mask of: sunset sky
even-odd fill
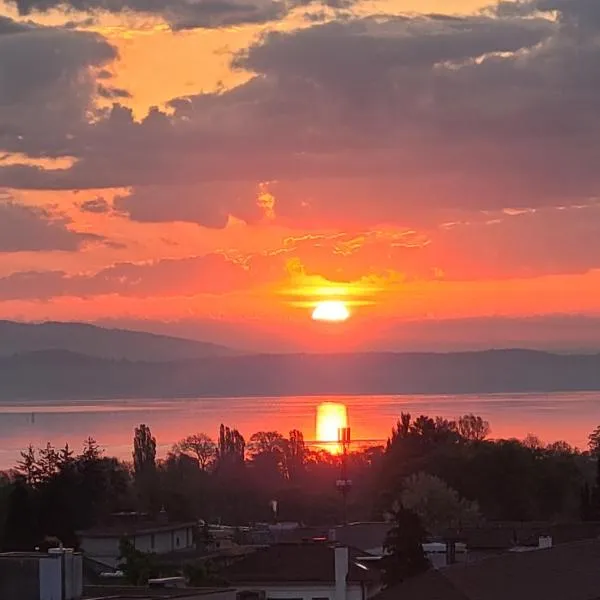
[[[383,349],[438,349],[523,345],[576,350],[595,346],[600,335],[600,0],[524,0],[495,3],[467,0],[0,0],[0,318],[22,320],[80,320],[174,334],[260,350]],[[316,301],[345,300],[353,315],[347,323],[323,324],[309,319]]]

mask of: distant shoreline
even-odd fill
[[[331,396],[363,396],[489,394],[540,394],[556,392],[600,392],[600,355],[561,355],[525,350],[493,350],[478,352],[438,354],[426,353],[301,354],[295,355],[248,355],[162,362],[147,362],[103,359],[65,351],[43,351],[0,358],[0,401],[75,401],[81,398],[92,400],[160,398],[247,398]]]
[[[497,392],[441,393],[424,393],[420,392],[402,393],[386,393],[382,394],[362,393],[352,394],[348,393],[308,394],[262,395],[234,395],[206,396],[201,394],[189,396],[156,396],[100,397],[54,398],[41,404],[40,400],[27,398],[11,400],[0,398],[0,407],[19,406],[17,403],[23,402],[32,403],[31,406],[48,406],[57,405],[67,402],[74,405],[93,402],[125,402],[147,400],[152,402],[161,401],[167,402],[174,401],[190,402],[199,401],[242,400],[255,400],[306,398],[313,398],[318,399],[326,396],[334,401],[357,397],[388,398],[414,396],[422,398],[428,397],[437,399],[444,398],[451,399],[458,396],[464,399],[471,397],[482,400],[495,398],[500,399],[506,399],[514,395],[516,399],[523,399],[529,396],[576,394],[578,395],[600,393],[600,389],[591,389],[589,390],[556,390]]]

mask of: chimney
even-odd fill
[[[80,600],[83,595],[83,568],[82,555],[73,551],[73,549],[60,547],[48,549],[48,556],[52,558],[54,562],[52,568],[54,574],[47,569],[42,569],[42,561],[40,561],[40,586],[41,598],[59,598],[62,600]]]
[[[346,600],[347,596],[347,578],[349,567],[349,559],[348,548],[344,546],[337,546],[334,548],[335,556],[335,593],[334,600]]]
[[[553,540],[551,536],[540,536],[538,542],[538,548],[541,549],[545,549],[552,548],[553,544]]]

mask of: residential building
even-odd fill
[[[367,553],[380,556],[384,553],[383,548],[386,537],[393,524],[389,522],[354,522],[332,528],[328,533],[329,539],[345,545],[358,548]]]
[[[548,547],[548,542],[537,548],[530,547],[528,551],[509,552],[483,559],[473,563],[457,564],[441,569],[432,569],[401,584],[383,591],[376,600],[600,600],[600,540],[593,539]]]
[[[197,588],[157,587],[147,586],[143,587],[131,586],[90,586],[85,588],[84,600],[236,600],[236,591],[231,589],[215,588]]]
[[[55,548],[46,553],[36,552],[12,552],[0,554],[0,600],[81,600],[83,591],[82,576],[82,556],[70,549]]]
[[[357,549],[331,544],[326,541],[320,541],[293,543],[282,543],[259,549],[221,571],[221,576],[241,593],[252,592],[266,600],[367,600],[378,593],[381,587],[379,570],[365,564],[361,559],[365,553]]]
[[[78,532],[81,549],[86,557],[113,568],[120,562],[120,544],[122,539],[126,538],[133,544],[135,548],[143,552],[152,552],[158,554],[165,554],[185,551],[194,548],[194,531],[196,526],[195,522],[176,522],[152,521],[135,518],[121,518],[109,525]]]

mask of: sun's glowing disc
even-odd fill
[[[319,321],[336,322],[342,322],[347,320],[350,316],[350,311],[344,302],[335,300],[324,301],[319,302],[314,309],[312,315],[313,320]]]

